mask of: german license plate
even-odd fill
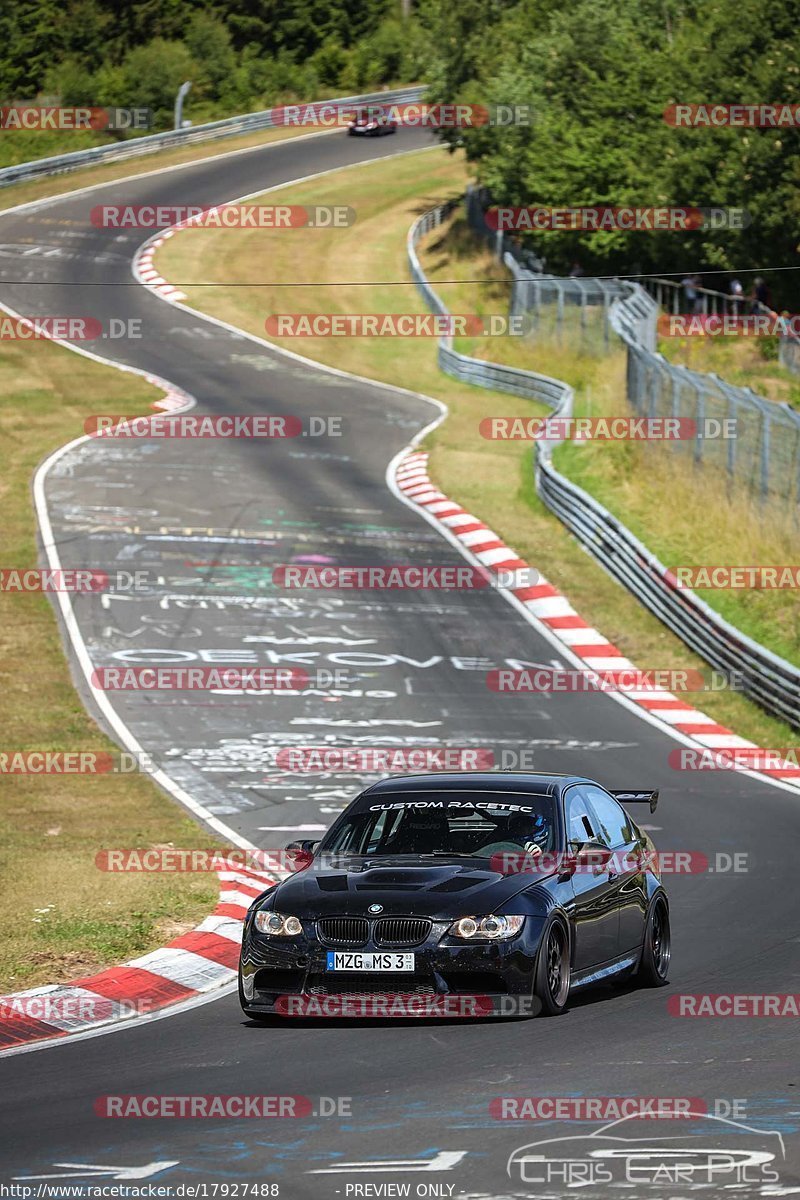
[[[329,951],[327,955],[327,971],[380,972],[413,972],[415,968],[415,953],[367,952],[337,952]]]

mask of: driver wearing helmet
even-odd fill
[[[518,813],[509,817],[502,832],[501,838],[473,852],[478,855],[522,851],[528,856],[535,857],[551,847],[551,824],[543,813]]]

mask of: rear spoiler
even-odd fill
[[[623,803],[649,803],[651,813],[655,812],[658,803],[659,795],[659,790],[637,791],[629,791],[609,789],[612,796]]]

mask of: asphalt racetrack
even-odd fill
[[[307,554],[346,564],[463,564],[463,558],[386,486],[387,464],[438,411],[424,399],[319,371],[167,303],[134,283],[130,262],[147,233],[93,228],[88,213],[96,203],[214,204],[322,171],[423,147],[428,135],[407,128],[391,138],[363,142],[339,134],[292,140],[50,201],[0,217],[0,300],[18,313],[141,318],[144,337],[91,345],[106,358],[155,373],[196,398],[198,412],[342,417],[343,436],[275,440],[91,441],[54,461],[45,480],[47,506],[63,565],[143,570],[170,583],[120,597],[76,596],[75,613],[94,665],[249,663],[348,672],[349,691],[341,697],[109,692],[116,714],[170,778],[242,839],[267,848],[319,832],[358,790],[359,778],[300,776],[274,764],[275,745],[428,745],[534,751],[536,770],[584,772],[612,788],[661,788],[661,804],[651,822],[658,848],[747,856],[747,871],[679,875],[667,880],[672,906],[673,955],[670,987],[652,992],[605,986],[581,994],[562,1018],[531,1021],[307,1021],[260,1027],[242,1018],[235,993],[116,1032],[7,1057],[0,1063],[3,1182],[37,1180],[208,1185],[207,1195],[274,1195],[289,1200],[368,1196],[570,1195],[565,1174],[540,1175],[536,1149],[522,1169],[508,1158],[519,1147],[547,1139],[578,1136],[573,1153],[582,1156],[598,1122],[498,1120],[489,1110],[494,1097],[686,1097],[701,1101],[709,1116],[686,1121],[628,1122],[622,1132],[649,1147],[655,1137],[721,1154],[719,1168],[664,1187],[646,1176],[621,1191],[627,1195],[800,1195],[800,1062],[795,1019],[690,1019],[669,1015],[668,1002],[676,993],[800,993],[799,796],[736,772],[678,773],[667,764],[676,739],[611,697],[599,695],[497,696],[484,683],[489,666],[562,662],[556,649],[495,590],[276,594],[258,587],[274,564]],[[108,1119],[95,1114],[102,1095],[211,1095],[309,1096],[313,1115],[280,1119]],[[621,1194],[599,1169],[578,1189],[583,1196]],[[214,1184],[272,1186],[259,1192],[212,1191]],[[344,174],[341,202],[353,203],[354,184]]]

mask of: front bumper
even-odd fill
[[[406,949],[415,955],[414,973],[334,972],[327,969],[328,951],[348,948],[329,945],[309,935],[293,939],[274,939],[258,933],[251,925],[245,930],[240,968],[241,991],[245,1010],[255,1013],[281,1012],[279,997],[359,997],[366,996],[491,997],[530,997],[543,921],[529,916],[519,936],[505,941],[459,944],[445,933],[450,922],[435,923],[430,937],[423,943]],[[386,947],[370,943],[356,948],[364,952],[385,952]]]

